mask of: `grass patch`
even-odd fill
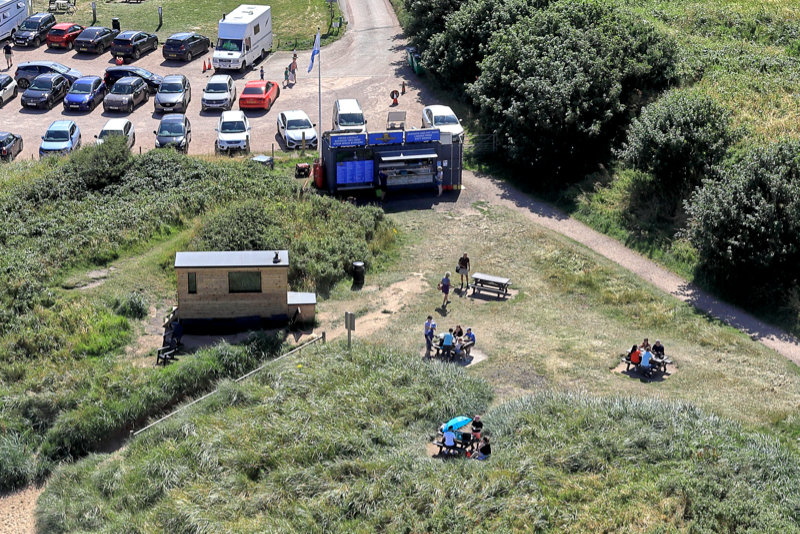
[[[238,0],[226,0],[218,1],[203,0],[188,3],[183,0],[162,0],[157,4],[145,2],[135,4],[116,0],[109,2],[96,2],[98,24],[110,27],[112,17],[119,18],[123,29],[134,29],[157,33],[162,44],[173,32],[195,31],[216,41],[218,22],[224,13],[229,13],[242,3]],[[333,3],[333,13],[325,0],[277,0],[269,3],[272,9],[274,49],[291,50],[295,47],[299,50],[312,49],[317,26],[325,30],[322,40],[323,45],[337,40],[344,32],[344,27],[337,33],[329,27],[332,20],[338,20],[340,13],[338,3]],[[71,16],[60,16],[59,20],[68,20],[85,25],[92,24],[91,2],[77,2],[77,12]],[[163,24],[159,29],[158,6],[163,7]],[[36,9],[46,11],[47,5],[37,5]]]
[[[133,532],[440,532],[675,531],[797,532],[799,477],[796,455],[773,440],[683,404],[632,398],[597,399],[582,394],[542,393],[495,406],[483,418],[494,444],[492,458],[486,462],[430,459],[425,452],[426,440],[437,424],[455,414],[483,411],[490,397],[488,385],[451,366],[424,362],[416,356],[360,344],[349,354],[342,345],[329,345],[287,361],[243,384],[227,384],[214,399],[136,439],[119,456],[94,455],[78,464],[60,468],[38,503],[37,524],[41,533],[55,533],[103,529]]]

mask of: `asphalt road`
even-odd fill
[[[322,50],[318,59],[321,66],[322,128],[317,124],[318,132],[330,129],[334,100],[341,98],[358,98],[364,110],[370,131],[385,130],[387,112],[391,110],[407,110],[407,128],[421,126],[421,107],[438,102],[431,100],[423,102],[416,76],[407,65],[404,48],[406,41],[388,0],[342,0],[341,6],[348,22],[344,37]],[[19,158],[37,157],[42,135],[54,120],[73,119],[81,130],[84,145],[91,144],[107,120],[116,117],[127,117],[133,122],[136,134],[135,151],[153,149],[155,137],[153,133],[162,115],[153,111],[153,99],[137,108],[132,114],[104,113],[101,105],[92,112],[66,112],[60,104],[50,111],[23,109],[18,97],[0,108],[0,129],[23,135],[25,149]],[[311,51],[299,51],[298,56],[297,84],[282,90],[271,111],[245,111],[251,121],[253,153],[284,150],[276,128],[276,116],[281,110],[303,109],[316,124],[319,120],[317,61],[313,73],[307,72]],[[186,113],[193,127],[189,154],[213,154],[219,112],[200,112],[202,91],[213,71],[202,72],[204,59],[209,59],[211,54],[188,63],[164,60],[160,47],[132,63],[158,74],[182,73],[189,78],[192,88],[192,100]],[[53,60],[76,69],[85,75],[100,75],[115,62],[108,52],[100,56],[48,48],[43,45],[36,49],[14,47],[14,67],[0,71],[13,75],[19,63],[34,60]],[[266,79],[283,83],[284,68],[292,61],[292,52],[276,52],[244,74],[231,70],[239,95],[246,81],[259,78],[259,68],[263,65]],[[407,94],[400,96],[400,106],[393,108],[388,94],[394,89],[400,90],[403,79],[407,85]],[[311,36],[317,28],[308,28]],[[68,21],[60,16],[59,22]]]

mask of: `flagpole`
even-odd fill
[[[320,50],[317,55],[319,64],[318,65],[318,112],[319,120],[318,124],[319,126],[317,143],[320,162],[322,161],[321,157],[322,147],[322,132],[323,124],[322,126],[321,103],[321,45]],[[318,36],[320,36],[320,27],[318,27]]]

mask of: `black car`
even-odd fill
[[[23,21],[13,36],[13,43],[20,46],[28,46],[39,47],[45,40],[47,34],[56,22],[54,15],[50,13],[36,13]]]
[[[143,79],[148,87],[149,92],[154,94],[159,89],[164,77],[155,74],[143,68],[132,66],[113,66],[107,68],[105,72],[104,79],[107,87],[112,87],[115,82],[120,79],[127,76],[136,76]]]
[[[184,32],[173,34],[167,39],[162,48],[162,54],[165,59],[179,59],[189,61],[208,52],[211,43],[209,38],[195,33]]]
[[[142,54],[148,51],[157,49],[158,39],[156,35],[140,31],[131,30],[133,31],[125,31],[116,36],[111,45],[111,53],[113,57],[131,58],[137,61]]]
[[[121,111],[131,113],[137,105],[148,101],[149,95],[146,84],[140,77],[130,76],[120,79],[115,83],[110,91],[105,97],[103,103],[104,111]]]
[[[11,161],[23,150],[23,140],[21,136],[7,132],[0,132],[0,158],[4,161]]]
[[[113,40],[119,34],[119,30],[114,30],[104,27],[99,27],[93,26],[85,29],[78,36],[73,43],[74,49],[80,52],[84,52],[100,54],[110,47]]]
[[[161,120],[158,129],[153,133],[156,135],[155,148],[163,148],[172,147],[187,154],[191,137],[191,125],[189,120],[183,114],[173,113],[164,116]]]
[[[23,93],[21,97],[21,102],[24,107],[42,108],[51,109],[56,103],[61,101],[65,97],[70,85],[66,78],[59,74],[50,73],[37,76],[30,85]]]
[[[82,76],[81,72],[53,61],[31,61],[19,64],[15,73],[14,77],[20,89],[26,89],[35,78],[41,74],[52,73],[61,74],[67,79],[70,84]]]

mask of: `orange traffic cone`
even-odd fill
[[[203,68],[202,72],[205,73],[207,71],[206,62],[204,58],[203,63]]]

